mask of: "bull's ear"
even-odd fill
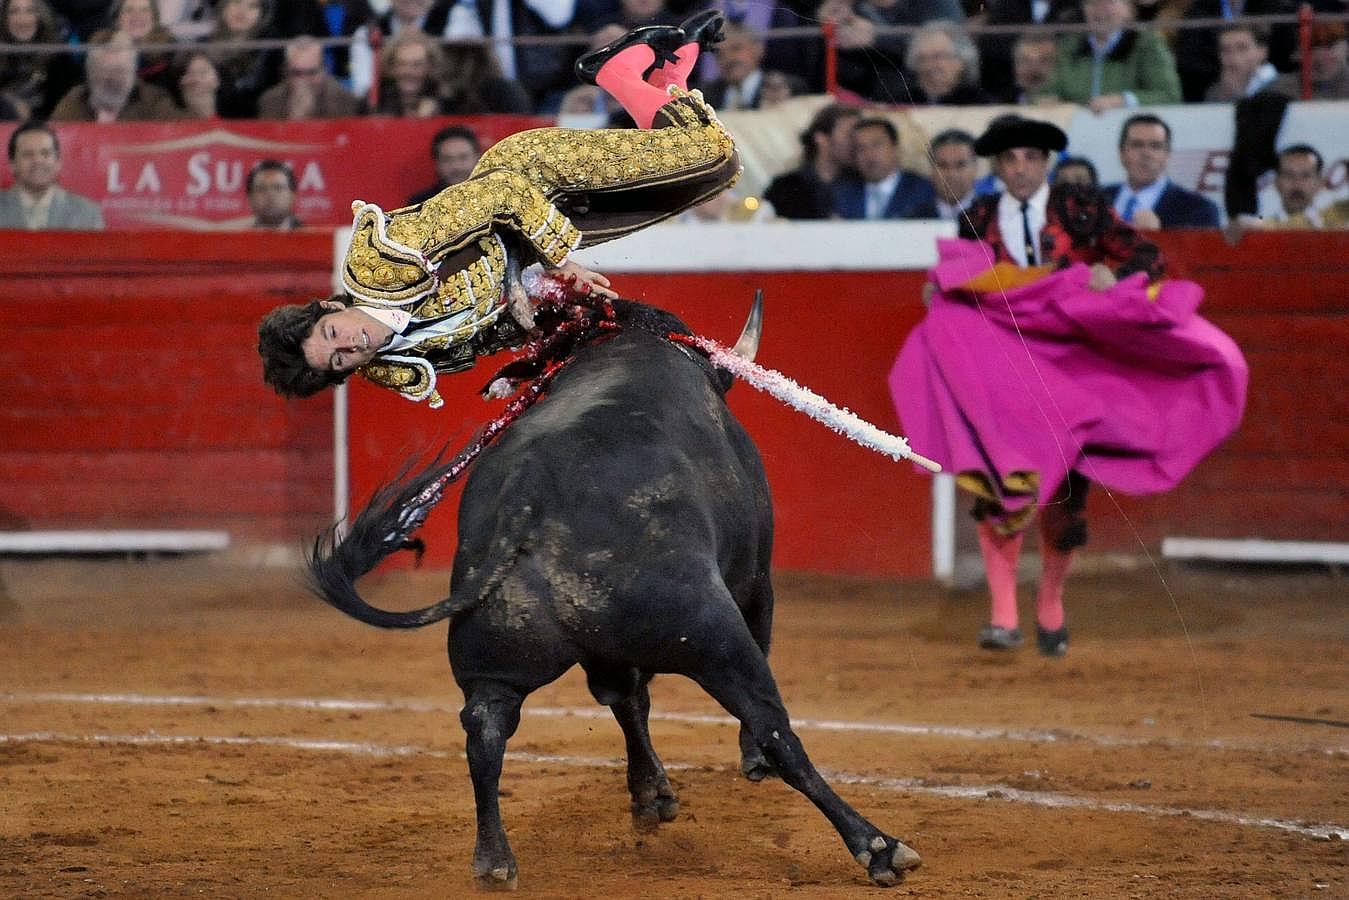
[[[753,361],[757,353],[762,332],[763,298],[763,289],[756,289],[754,300],[748,318],[740,336],[732,349],[733,353],[749,361]]]

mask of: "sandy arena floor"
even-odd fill
[[[692,683],[669,676],[654,682],[654,739],[682,799],[679,819],[643,837],[630,827],[618,728],[574,673],[530,698],[503,777],[503,806],[525,897],[805,898],[866,897],[1102,898],[1349,897],[1349,588],[1326,572],[1151,570],[1083,575],[1070,582],[1071,653],[1064,661],[980,652],[972,640],[985,612],[982,593],[947,593],[927,584],[779,576],[774,670],[807,750],[847,800],[924,855],[925,866],[892,890],[871,887],[822,815],[778,780],[752,785],[737,775],[736,731]],[[359,625],[304,594],[292,573],[235,570],[199,560],[133,562],[4,561],[0,575],[0,897],[457,897],[472,893],[473,807],[442,627],[392,634]],[[445,573],[412,573],[370,580],[368,595],[388,605],[420,605],[444,592]]]

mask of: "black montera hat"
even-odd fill
[[[1067,136],[1060,128],[1048,122],[1028,119],[1015,114],[1009,114],[994,119],[975,143],[974,148],[978,156],[988,157],[995,156],[1005,150],[1018,147],[1040,148],[1049,151],[1063,151],[1067,144]]]

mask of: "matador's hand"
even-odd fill
[[[610,281],[603,275],[588,269],[571,260],[567,260],[559,267],[546,269],[549,274],[571,284],[578,292],[612,299],[618,296],[610,287]]]
[[[1097,291],[1103,291],[1108,290],[1114,286],[1118,280],[1114,273],[1104,264],[1096,263],[1091,266],[1089,284],[1090,289]]]

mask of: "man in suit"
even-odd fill
[[[1106,185],[1105,192],[1120,219],[1139,228],[1218,228],[1218,206],[1202,194],[1183,188],[1167,177],[1167,163],[1171,163],[1171,125],[1151,113],[1141,113],[1126,120],[1120,131],[1120,160],[1125,176],[1124,184]]]
[[[285,48],[285,76],[283,81],[263,92],[258,101],[258,117],[263,119],[300,120],[338,118],[361,115],[363,104],[324,68],[323,47],[316,38],[305,35],[290,39]]]
[[[129,121],[162,121],[182,118],[184,114],[167,90],[138,78],[139,54],[131,39],[124,33],[117,32],[106,43],[91,45],[86,54],[85,65],[85,82],[70,89],[55,106],[50,117],[54,121],[112,122]]]
[[[833,184],[852,164],[854,158],[853,131],[861,113],[857,108],[838,104],[831,104],[818,111],[800,138],[803,150],[801,165],[793,170],[779,175],[770,182],[764,194],[779,217],[787,219],[828,219],[834,216]]]
[[[56,183],[61,167],[60,147],[56,134],[44,123],[30,121],[14,131],[8,140],[8,160],[16,183],[14,187],[0,193],[0,228],[38,230],[51,229],[100,230],[105,227],[100,207],[88,199],[65,190]]]
[[[961,129],[952,128],[941,132],[934,137],[929,148],[934,170],[934,185],[937,195],[936,205],[939,218],[949,221],[958,221],[963,214],[963,210],[976,198],[975,185],[978,174],[978,158],[974,150],[975,138]]]
[[[855,166],[858,174],[841,177],[835,187],[835,208],[840,218],[875,220],[937,218],[936,191],[929,179],[900,169],[898,130],[888,119],[879,116],[860,119],[854,129]]]
[[[435,183],[411,195],[406,202],[409,206],[424,202],[449,186],[461,183],[470,177],[482,153],[481,145],[478,136],[470,127],[463,125],[449,125],[439,130],[432,138],[431,153],[437,179]]]
[[[247,201],[254,217],[251,227],[289,231],[300,227],[304,224],[294,214],[297,184],[293,170],[286,163],[273,159],[263,159],[250,170],[246,184]]]
[[[765,50],[764,40],[761,36],[746,27],[728,23],[725,29],[725,38],[715,51],[719,75],[717,79],[703,85],[702,90],[706,101],[718,111],[759,108],[759,97],[764,75],[761,65]]]
[[[1164,120],[1154,114],[1138,114],[1127,119],[1119,133],[1119,156],[1127,177],[1125,183],[1106,185],[1105,191],[1119,217],[1137,227],[1170,229],[1177,228],[1218,228],[1220,215],[1215,204],[1200,194],[1174,184],[1166,174],[1171,152],[1171,129]]]

